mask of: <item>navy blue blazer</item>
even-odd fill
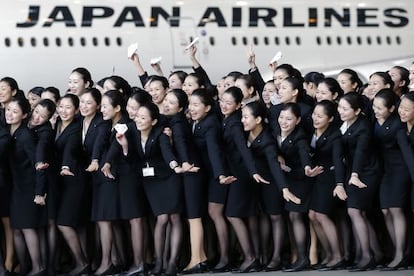
[[[9,133],[6,128],[0,127],[0,157],[1,155],[0,162],[0,187],[8,185],[9,179],[9,174],[8,159],[7,157],[9,153],[9,148],[11,140],[10,134]]]
[[[348,173],[353,172],[360,174],[365,171],[370,171],[378,169],[378,164],[376,156],[374,152],[372,140],[372,129],[371,125],[369,121],[365,116],[361,114],[357,119],[346,131],[343,135],[341,139],[344,151],[345,163]]]
[[[206,166],[206,170],[210,172],[214,178],[218,179],[219,175],[227,175],[225,168],[224,158],[221,147],[222,141],[220,129],[220,125],[216,114],[210,113],[208,115],[195,125],[193,133],[193,140],[196,146],[198,152],[203,162],[203,165]]]
[[[62,166],[68,166],[75,175],[83,173],[85,168],[86,164],[83,157],[81,135],[81,126],[79,120],[75,118],[61,133],[57,132],[55,139],[55,151],[58,168],[59,172]],[[57,124],[57,130],[61,123],[60,120]]]
[[[319,138],[316,142],[315,148],[311,147],[312,163],[317,166],[323,166],[324,170],[321,176],[333,170],[335,177],[335,183],[344,183],[345,179],[345,170],[343,162],[343,152],[341,140],[342,133],[337,129],[336,125],[332,123]]]
[[[406,166],[404,161],[402,157],[402,151],[406,146],[403,140],[404,136],[398,135],[399,131],[404,129],[404,125],[401,122],[397,114],[392,114],[381,126],[376,123],[375,132],[375,145],[381,161],[386,169],[390,170],[392,173],[392,168],[395,167],[401,168]]]
[[[12,174],[14,190],[15,190],[19,193],[33,193],[33,199],[35,195],[44,195],[46,191],[46,179],[37,176],[43,172],[35,171],[36,155],[36,138],[33,132],[23,123],[11,136],[12,140],[9,154],[10,162],[10,166]]]
[[[241,112],[237,110],[222,120],[222,133],[224,144],[224,152],[229,166],[232,172],[232,174],[236,174],[238,171],[247,169],[248,173],[252,176],[257,173],[257,171],[252,154],[247,146],[246,135],[243,129],[241,121]]]
[[[193,140],[190,126],[184,112],[180,112],[172,117],[171,117],[168,124],[172,131],[172,138],[175,151],[178,159],[180,163],[187,162],[191,164],[196,164],[197,167],[200,162],[197,157],[195,146]]]
[[[134,125],[129,128],[125,135],[128,140],[128,156],[134,154],[138,156],[138,168],[142,173],[142,168],[149,167],[154,167],[155,177],[163,178],[169,176],[175,172],[170,168],[169,163],[172,161],[178,161],[174,154],[173,149],[168,136],[163,133],[164,128],[160,126],[154,126],[151,131],[146,142],[143,150],[141,142],[141,132]]]
[[[311,166],[311,162],[309,153],[310,151],[307,137],[304,131],[300,127],[296,127],[284,140],[281,144],[279,148],[281,154],[285,161],[286,166],[287,166],[292,170],[286,174],[295,179],[301,179],[305,176],[304,169],[307,165]]]
[[[265,179],[277,184],[278,188],[281,190],[288,187],[286,179],[281,169],[277,158],[278,154],[277,144],[270,132],[266,127],[250,144],[250,149],[252,153],[258,173]]]
[[[398,143],[401,149],[404,161],[408,169],[408,171],[410,175],[412,183],[414,183],[414,129],[412,129],[409,133],[408,131],[406,125],[404,128],[398,131],[397,136]]]
[[[103,156],[109,147],[109,137],[111,134],[111,122],[103,120],[101,113],[96,113],[91,121],[85,136],[83,139],[83,147],[85,151],[86,155],[86,159],[88,163],[89,162],[95,159],[100,161],[98,162],[102,162]],[[83,125],[84,118],[82,116],[81,121],[81,125]]]

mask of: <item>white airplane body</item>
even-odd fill
[[[251,0],[247,1],[192,0],[125,1],[107,0],[96,1],[68,0],[64,1],[12,0],[0,10],[0,62],[1,66],[0,77],[11,76],[17,80],[24,92],[34,86],[56,86],[63,91],[67,88],[67,80],[70,73],[75,67],[85,67],[90,70],[95,81],[113,74],[123,76],[133,85],[140,85],[135,69],[127,58],[127,49],[130,44],[137,43],[140,60],[150,75],[154,73],[150,67],[150,59],[162,56],[161,66],[166,74],[170,71],[180,69],[191,71],[191,63],[185,48],[193,38],[199,37],[197,57],[214,82],[232,70],[248,72],[246,50],[251,46],[256,55],[256,62],[264,75],[269,77],[268,63],[279,50],[284,54],[279,63],[290,63],[303,72],[316,71],[332,74],[343,68],[353,68],[366,78],[373,71],[386,70],[395,65],[407,66],[414,61],[414,26],[411,20],[414,16],[414,2],[406,0],[382,1],[367,0],[363,1],[322,1],[288,1]]]

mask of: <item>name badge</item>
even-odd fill
[[[147,162],[147,167],[146,167],[142,169],[143,177],[146,177],[155,176],[155,174],[154,167],[149,167],[149,165]]]

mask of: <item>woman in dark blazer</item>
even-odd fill
[[[0,193],[4,198],[0,199],[0,218],[7,218],[8,224],[9,226],[9,217],[10,187],[11,181],[9,176],[8,163],[8,151],[11,140],[10,139],[10,134],[5,127],[0,126],[0,156],[6,157],[0,160]],[[7,271],[5,266],[3,254],[4,253],[0,252],[0,273],[4,273]]]
[[[251,153],[247,145],[245,135],[241,121],[241,114],[240,109],[243,98],[243,94],[241,89],[237,87],[230,87],[224,92],[220,101],[220,105],[221,111],[224,117],[222,123],[222,129],[224,152],[228,166],[232,175],[236,177],[236,181],[229,185],[229,191],[225,209],[225,213],[235,232],[244,254],[244,260],[240,267],[240,271],[246,272],[257,271],[260,265],[259,256],[259,238],[258,234],[256,210],[257,202],[257,189],[258,185],[254,185],[251,180],[252,178],[258,183],[262,182],[268,184],[269,182],[263,179],[258,173]],[[244,221],[245,217],[249,221],[247,226]]]
[[[55,133],[49,120],[54,114],[56,110],[55,102],[47,99],[43,99],[37,104],[32,112],[28,125],[31,130],[34,134],[36,138],[36,168],[38,177],[44,182],[48,184],[46,185],[47,197],[46,204],[48,221],[47,230],[47,243],[45,239],[41,239],[42,248],[48,248],[48,250],[44,249],[41,253],[46,253],[42,258],[43,262],[47,265],[47,270],[49,275],[55,274],[55,258],[57,234],[56,217],[58,196],[57,187],[56,165],[54,161],[54,150],[53,146]]]
[[[297,259],[287,271],[301,271],[309,266],[309,262],[307,245],[307,234],[305,222],[304,213],[308,213],[311,196],[312,182],[308,176],[315,176],[322,170],[318,167],[311,169],[310,162],[309,149],[307,137],[299,125],[300,121],[300,111],[299,106],[295,103],[287,103],[282,107],[278,120],[279,128],[279,132],[274,133],[279,145],[279,150],[280,154],[283,159],[282,168],[285,172],[290,191],[301,199],[301,203],[297,204],[290,202],[285,203],[285,208],[289,213],[289,218],[292,224],[293,234],[298,253]]]
[[[135,127],[135,123],[132,121],[136,116],[140,106],[144,103],[150,102],[151,97],[146,91],[141,91],[137,93],[133,93],[128,100],[126,108],[129,118],[123,114],[124,106],[122,100],[122,94],[118,91],[113,90],[105,93],[103,99],[102,110],[104,119],[111,122],[112,128],[109,140],[110,148],[104,157],[106,162],[102,169],[105,175],[114,180],[117,187],[117,192],[119,215],[120,220],[128,220],[130,225],[132,250],[133,250],[133,261],[126,275],[143,272],[144,268],[144,221],[147,214],[147,207],[145,195],[142,182],[142,175],[139,171],[138,165],[139,159],[136,155],[132,158],[128,158],[122,154],[122,148],[116,140],[116,136],[117,132],[115,128],[118,125],[127,125],[129,131]],[[117,240],[117,246],[120,247],[120,241]],[[106,168],[110,162],[111,169]]]
[[[99,161],[102,165],[104,155],[109,145],[108,141],[111,127],[110,121],[104,121],[102,115],[99,111],[101,103],[101,93],[96,88],[88,88],[80,97],[80,107],[82,134],[82,143],[84,151],[84,156],[87,174],[86,176],[87,186],[92,188],[92,200],[91,217],[92,221],[96,222],[99,230],[100,246],[102,252],[100,265],[96,271],[97,275],[107,270],[112,266],[111,256],[112,236],[112,222],[118,218],[117,186],[113,180],[105,177],[99,169]],[[89,188],[86,193],[89,199]]]
[[[30,275],[45,275],[45,271],[41,260],[39,236],[38,230],[46,225],[47,221],[47,211],[45,205],[46,193],[46,184],[44,180],[38,176],[39,173],[35,171],[36,140],[35,136],[28,128],[25,121],[30,111],[30,103],[24,98],[19,97],[11,100],[7,105],[5,114],[7,124],[9,124],[12,141],[9,153],[10,165],[13,181],[13,186],[11,195],[10,216],[10,220],[13,231],[15,247],[21,268],[22,273],[29,271],[25,264],[26,247],[28,249],[32,264]]]
[[[402,151],[404,159],[411,177],[411,208],[414,214],[414,151],[414,133],[413,129],[414,123],[414,92],[410,91],[411,92],[407,93],[402,98],[398,110],[401,120],[404,125],[403,131],[399,134],[407,137],[407,140],[404,140],[408,143]]]
[[[134,118],[135,126],[131,126],[125,134],[126,135],[118,134],[117,139],[122,147],[123,156],[131,157],[136,154],[138,161],[137,170],[142,173],[144,190],[152,210],[157,219],[154,231],[154,242],[156,261],[152,273],[157,275],[161,274],[163,267],[163,257],[165,245],[165,236],[167,223],[171,222],[171,237],[170,254],[167,266],[166,274],[173,275],[177,274],[176,267],[176,263],[182,236],[182,228],[180,214],[182,207],[182,193],[181,180],[177,173],[183,172],[173,152],[169,137],[163,133],[164,128],[157,124],[160,117],[158,107],[152,102],[150,103],[143,103],[139,108],[136,117]]]
[[[82,246],[79,236],[78,231],[85,226],[87,212],[84,212],[85,204],[85,193],[86,189],[85,184],[85,169],[86,165],[83,159],[80,121],[75,117],[79,107],[79,98],[73,94],[67,94],[59,101],[58,111],[60,119],[57,123],[56,128],[55,148],[56,156],[56,161],[59,175],[58,180],[60,186],[60,199],[58,204],[56,221],[58,228],[61,232],[73,254],[75,259],[75,266],[70,274],[79,274],[84,273],[88,270],[88,266],[86,258],[86,245]]]
[[[220,125],[216,114],[212,111],[214,104],[214,100],[207,90],[203,89],[196,89],[189,98],[189,113],[193,122],[192,125],[193,139],[197,151],[200,155],[201,162],[200,164],[201,170],[206,170],[208,185],[208,209],[209,215],[213,221],[217,233],[219,244],[220,258],[213,270],[215,272],[223,272],[229,270],[228,241],[228,231],[226,222],[223,213],[228,191],[228,186],[222,184],[229,184],[236,179],[232,176],[226,176],[224,158],[221,147]]]
[[[371,226],[365,215],[366,211],[371,210],[376,195],[380,178],[377,159],[372,146],[372,130],[371,125],[366,117],[361,113],[362,107],[362,97],[353,91],[344,95],[339,101],[338,110],[343,123],[340,129],[342,133],[341,139],[343,148],[346,172],[345,176],[346,190],[348,196],[347,203],[348,215],[350,216],[356,241],[360,243],[360,258],[352,271],[361,271],[369,269],[376,263],[371,253],[372,245],[377,244],[373,231],[369,231]]]
[[[344,166],[342,162],[342,155],[341,134],[335,123],[336,104],[331,101],[323,100],[316,104],[312,116],[315,131],[310,144],[313,164],[323,168],[323,172],[315,177],[315,181],[313,185],[310,205],[309,216],[311,222],[319,239],[324,247],[325,253],[325,257],[321,264],[320,270],[335,270],[345,265],[340,250],[339,241],[336,227],[331,218],[336,209],[334,196],[338,196],[342,200],[346,200],[346,194],[343,187],[344,179]]]
[[[375,119],[374,133],[375,145],[381,159],[382,171],[383,173],[380,185],[380,203],[388,231],[395,249],[394,258],[383,270],[396,270],[405,265],[404,253],[406,245],[406,219],[403,208],[405,207],[409,199],[410,185],[411,181],[408,168],[404,161],[402,150],[405,150],[405,144],[406,137],[399,135],[404,128],[395,110],[398,98],[393,90],[389,88],[380,90],[373,99],[373,110],[376,120]]]
[[[268,263],[269,231],[266,229],[262,229],[261,244],[262,252],[262,260],[265,271],[274,271],[282,269],[281,255],[280,255],[283,242],[284,232],[284,225],[282,216],[283,204],[283,197],[287,201],[292,201],[296,203],[300,203],[300,199],[296,197],[289,191],[288,184],[276,158],[278,154],[277,145],[268,128],[265,122],[267,114],[267,108],[260,102],[252,102],[243,107],[242,112],[242,122],[245,131],[248,131],[247,145],[251,150],[256,167],[261,176],[270,181],[269,185],[263,184],[259,184],[258,200],[260,204],[260,208],[266,216],[261,218],[261,227],[268,228],[268,217],[270,217],[272,227],[273,245],[273,253]],[[250,184],[256,185],[254,182]]]
[[[202,222],[202,217],[206,214],[207,208],[207,198],[206,194],[207,190],[206,173],[202,171],[192,172],[183,174],[182,178],[184,194],[185,215],[188,220],[189,225],[191,253],[190,261],[182,273],[201,273],[205,268],[203,264],[208,260],[204,248],[204,230]],[[200,162],[195,146],[192,140],[192,135],[190,126],[184,112],[188,106],[188,96],[182,89],[173,89],[166,95],[163,105],[163,113],[168,119],[168,126],[172,132],[172,141],[179,163],[184,168],[194,167],[199,168]]]

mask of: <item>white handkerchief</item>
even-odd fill
[[[163,59],[162,58],[161,56],[153,58],[151,58],[150,63],[151,64],[156,64],[161,63],[159,62]]]
[[[135,43],[131,44],[128,48],[128,58],[132,58],[133,54],[137,52],[138,47],[138,43]]]
[[[199,41],[199,37],[195,37],[193,41],[189,44],[187,45],[185,49],[188,50],[189,49]]]
[[[280,60],[282,56],[282,52],[280,51],[278,51],[275,56],[271,59],[270,64],[271,64]]]
[[[126,124],[116,124],[114,127],[114,128],[116,131],[118,133],[122,135],[128,130],[128,128]]]

